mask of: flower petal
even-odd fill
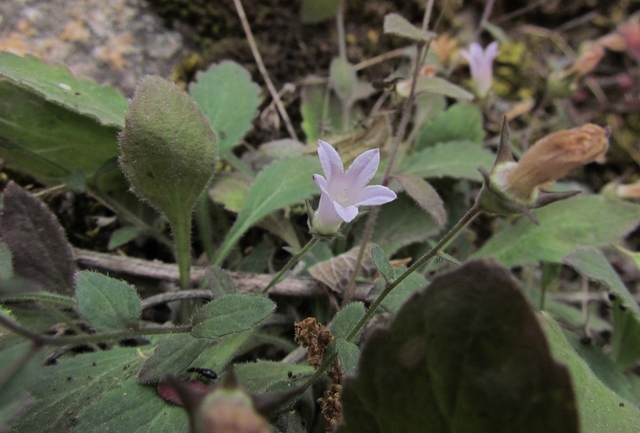
[[[340,217],[343,221],[348,222],[352,221],[358,214],[358,210],[356,206],[351,205],[351,206],[344,207],[337,202],[333,201],[334,208],[336,212]]]
[[[357,157],[345,173],[345,184],[348,185],[349,189],[355,196],[359,195],[359,191],[363,189],[376,174],[380,161],[380,156],[379,149],[372,149],[363,153]]]
[[[328,182],[330,183],[332,178],[341,174],[344,173],[344,167],[340,156],[333,146],[326,142],[318,139],[319,148],[318,149],[318,153],[322,168]]]
[[[363,189],[356,203],[354,203],[354,206],[370,206],[381,205],[389,202],[397,198],[397,195],[390,189],[384,186],[380,185],[371,185],[373,186],[368,186]]]
[[[488,62],[492,61],[498,54],[499,42],[495,41],[490,44],[486,48],[484,53],[485,61]]]
[[[328,189],[328,183],[325,178],[321,175],[317,174],[313,174],[313,179],[317,186],[320,188],[321,192],[327,195],[330,195]]]
[[[343,221],[344,221],[336,211],[333,202],[329,196],[323,193],[321,196],[317,211],[313,215],[311,224],[312,228],[312,231],[319,234],[328,235],[334,234],[338,232]]]

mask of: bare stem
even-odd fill
[[[266,294],[269,290],[278,283],[286,272],[293,267],[293,265],[299,261],[320,239],[313,237],[301,250],[296,253],[271,281],[262,291],[262,294]]]
[[[240,0],[234,0],[234,4],[236,8],[253,55],[259,70],[275,103],[288,131],[288,132],[292,139],[299,141],[298,137],[294,129],[291,121],[286,111],[278,93],[269,76],[261,56],[258,50],[244,10]]]

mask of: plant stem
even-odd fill
[[[263,289],[262,294],[266,294],[270,289],[278,283],[286,272],[293,267],[293,265],[299,261],[320,239],[313,237],[300,251],[299,250],[279,272],[276,276],[274,276],[270,283]]]
[[[181,290],[190,290],[190,282],[191,248],[191,215],[189,215],[177,218],[176,221],[170,221],[174,238],[176,259],[178,266]]]
[[[58,346],[88,344],[102,342],[108,340],[118,340],[143,335],[152,335],[176,333],[186,333],[191,331],[192,327],[190,325],[171,327],[150,327],[134,330],[136,329],[82,335],[56,337],[39,334],[25,328],[6,316],[0,315],[0,325],[5,327],[17,334],[22,336],[40,345]]]
[[[433,248],[417,261],[402,274],[392,282],[388,283],[383,291],[377,298],[369,308],[365,314],[347,337],[347,341],[352,341],[369,319],[375,312],[377,308],[391,291],[401,283],[402,281],[432,258],[436,256],[459,231],[481,212],[480,205],[476,202],[472,207],[460,220]]]

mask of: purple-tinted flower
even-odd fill
[[[498,54],[498,42],[494,41],[484,51],[479,44],[474,42],[470,46],[469,50],[461,50],[460,53],[469,63],[471,74],[475,84],[478,95],[482,98],[488,93],[492,85],[492,80],[493,76],[492,69],[492,64],[494,59]]]
[[[376,173],[380,160],[379,149],[368,150],[357,157],[345,173],[340,155],[329,143],[319,140],[318,155],[326,178],[321,175],[314,174],[313,179],[321,191],[320,205],[311,220],[311,227],[312,233],[320,235],[333,235],[338,232],[342,223],[352,221],[358,214],[357,206],[368,206],[381,205],[396,199],[396,194],[387,187],[379,185],[367,186]]]

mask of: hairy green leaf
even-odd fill
[[[219,64],[213,64],[204,72],[199,72],[196,76],[196,81],[190,84],[189,91],[191,97],[198,105],[208,119],[211,126],[216,133],[220,153],[222,157],[240,142],[240,141],[252,127],[252,123],[261,102],[259,86],[251,80],[251,76],[247,70],[239,64],[232,61],[224,61]]]
[[[444,203],[439,195],[436,191],[430,184],[420,177],[403,175],[392,176],[392,178],[398,181],[408,195],[415,200],[418,205],[433,218],[440,227],[444,226],[447,220],[447,215]]]
[[[141,315],[140,299],[135,289],[123,281],[117,280],[96,272],[88,271],[82,271],[77,274],[76,281],[76,295],[79,313],[94,327],[101,331],[114,331],[138,328]]]
[[[315,372],[314,368],[308,365],[300,364],[287,364],[279,362],[267,361],[260,360],[256,362],[236,364],[234,366],[235,373],[241,385],[250,392],[255,393],[265,393],[270,387],[278,382],[287,381],[293,384],[307,379]]]
[[[561,201],[533,211],[540,224],[536,225],[526,218],[521,218],[513,225],[500,232],[489,240],[473,257],[492,257],[509,267],[526,264],[536,264],[540,261],[561,262],[564,256],[583,246],[599,247],[615,241],[622,237],[635,227],[640,219],[640,206],[597,195],[591,195]]]
[[[363,303],[359,302],[354,302],[349,304],[335,315],[331,322],[330,327],[331,332],[334,338],[346,338],[360,320],[365,315],[365,308]]]
[[[420,42],[427,42],[435,38],[437,35],[436,33],[420,29],[412,24],[399,14],[393,13],[385,15],[383,30],[384,28],[384,33],[389,33],[400,36]]]
[[[426,124],[418,134],[416,148],[421,149],[432,146],[438,143],[444,143],[454,141],[468,141],[476,143],[479,147],[484,139],[485,133],[483,126],[482,112],[478,106],[467,102],[458,102],[440,114],[432,121]]]
[[[193,319],[193,327],[191,335],[197,338],[213,339],[228,334],[244,331],[252,328],[271,314],[275,309],[276,305],[266,297],[241,294],[231,294],[213,300],[197,311]]]
[[[387,256],[383,250],[378,245],[374,244],[372,246],[372,260],[374,264],[385,280],[389,282],[393,280],[395,276],[395,272],[392,265],[390,264]]]
[[[111,235],[107,248],[110,251],[128,243],[133,240],[139,235],[141,234],[141,230],[139,227],[131,226],[126,226],[118,229],[114,231]]]
[[[355,69],[348,61],[340,58],[334,58],[331,63],[330,68],[330,79],[334,89],[339,98],[345,103],[353,100],[354,95],[358,81]]]

